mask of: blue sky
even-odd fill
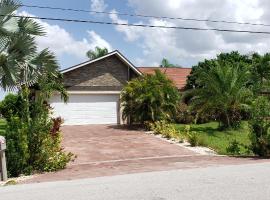
[[[47,30],[49,36],[37,40],[41,49],[48,47],[57,54],[62,69],[86,60],[85,53],[88,49],[93,49],[96,45],[108,47],[111,50],[118,49],[137,66],[157,66],[163,58],[167,58],[173,63],[186,67],[190,67],[202,60],[214,57],[221,52],[228,52],[236,49],[242,53],[248,53],[255,51],[262,53],[268,52],[270,40],[268,36],[264,35],[237,34],[233,33],[210,32],[179,30],[139,28],[107,25],[103,25],[49,21],[41,21]],[[248,0],[244,1],[222,0],[207,0],[203,1],[197,0],[146,0],[79,0],[75,1],[59,0],[45,0],[41,1],[27,0],[22,0],[23,4],[91,10],[137,14],[178,17],[236,21],[258,23],[270,23],[269,9],[270,5],[267,0]],[[88,13],[53,10],[48,10],[22,7],[20,11],[32,15],[43,17],[68,18],[101,21],[106,21],[120,23],[130,23],[173,26],[199,27],[206,28],[224,28],[237,29],[260,30],[269,31],[269,28],[246,26],[242,26],[231,24],[218,24],[206,22],[198,22],[175,20],[167,20],[121,16],[117,15],[96,15]]]
[[[112,50],[118,49],[127,57],[132,61],[136,62],[136,58],[142,56],[140,49],[136,44],[132,44],[129,42],[123,39],[123,35],[116,30],[112,25],[98,25],[94,24],[74,23],[45,21],[51,25],[57,25],[61,28],[67,31],[75,40],[80,41],[84,39],[88,39],[88,31],[93,31],[110,44]],[[80,12],[74,12],[54,10],[48,10],[42,9],[21,7],[20,11],[24,11],[32,15],[46,17],[62,18],[81,19],[101,21],[111,21],[108,15],[93,14]],[[44,0],[39,2],[31,0],[25,0],[21,3],[32,5],[48,5],[54,7],[62,7],[78,9],[82,9],[91,10],[91,1],[87,0],[72,1],[58,0]],[[61,68],[65,68],[79,63],[86,60],[86,57],[81,57],[70,55],[66,53],[62,53],[57,55],[61,65]],[[117,12],[134,13],[131,8],[128,4],[128,2],[125,3],[121,0],[116,0],[112,1],[107,1],[105,6],[107,11],[117,10]],[[137,20],[128,18],[124,18],[132,22]],[[89,49],[93,48],[90,44]],[[86,52],[82,52],[83,56]],[[43,44],[42,47],[46,47]],[[51,38],[46,38],[49,40]]]
[[[161,29],[140,28],[106,25],[102,25],[38,20],[44,27],[47,33],[47,37],[37,38],[37,42],[40,49],[49,48],[56,54],[62,70],[63,69],[87,60],[85,54],[87,50],[93,49],[97,46],[106,47],[112,50],[118,49],[132,62],[137,66],[158,66],[162,58],[166,58],[172,63],[186,67],[190,67],[205,59],[213,58],[221,52],[229,52],[235,50],[245,54],[256,51],[262,54],[269,51],[270,43],[270,39],[269,35],[258,35],[216,32],[212,31],[200,31]],[[248,0],[242,1],[226,0],[126,0],[46,0],[20,0],[23,4],[91,10],[137,14],[161,16],[220,20],[270,24],[270,7],[269,0]],[[90,13],[72,12],[21,7],[19,14],[43,17],[66,18],[125,23],[171,26],[179,26],[209,28],[219,28],[260,31],[270,31],[270,27],[253,26],[217,23],[159,19],[131,17],[116,15],[94,15]]]

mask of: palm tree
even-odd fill
[[[106,48],[95,47],[95,50],[90,50],[86,53],[87,57],[91,60],[93,60],[97,58],[101,57],[107,54],[108,54],[108,49]]]
[[[262,56],[258,54],[253,54],[252,61],[253,59],[252,67],[251,72],[252,70],[252,79],[254,86],[254,91],[255,93],[266,92],[266,91],[269,92],[270,76],[270,54],[268,53]]]
[[[247,87],[249,82],[249,78],[250,74],[248,70],[237,66],[227,65],[221,66],[218,62],[214,68],[214,66],[207,70],[201,69],[197,80],[199,85],[203,86],[186,92],[184,96],[191,95],[191,107],[195,110],[200,114],[211,114],[218,117],[219,120],[225,128],[232,127],[236,127],[240,122],[241,118],[240,111],[247,108],[249,104],[251,99],[252,93]]]
[[[35,37],[44,35],[43,28],[36,22],[26,17],[17,18],[13,17],[15,12],[20,6],[17,1],[9,0],[2,0],[0,3],[0,74],[0,86],[5,90],[20,90],[24,86],[29,86],[34,84],[42,75],[50,73],[52,75],[57,76],[58,70],[58,65],[55,56],[47,48],[38,53]]]
[[[179,99],[179,93],[173,82],[169,79],[163,73],[156,69],[155,74],[151,75],[146,75],[133,80],[128,83],[122,91],[121,95],[121,100],[123,108],[123,119],[130,119],[130,125],[133,122],[140,123],[142,124],[147,121],[151,121],[152,122],[164,119],[171,120],[176,110],[176,106]]]
[[[169,68],[170,67],[174,67],[174,65],[169,62],[168,59],[164,58],[163,58],[161,62],[161,63],[160,67]]]

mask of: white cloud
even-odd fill
[[[268,35],[259,34],[235,33],[231,33],[207,31],[194,31],[166,29],[148,29],[150,28],[141,29],[135,28],[140,31],[134,32],[132,29],[123,27],[121,29],[117,27],[115,28],[124,35],[128,42],[135,42],[143,47],[144,56],[144,64],[149,64],[159,62],[165,56],[174,63],[178,63],[184,65],[191,65],[205,58],[210,58],[221,52],[226,52],[234,50],[238,50],[242,53],[248,53],[254,51],[262,53],[269,51],[270,39]],[[214,19],[245,22],[260,23],[265,23],[270,24],[270,16],[269,12],[270,7],[269,0],[248,0],[244,1],[226,0],[169,0],[165,2],[162,0],[129,0],[129,5],[134,8],[135,12],[140,14],[189,18],[210,19]],[[145,19],[142,23],[154,25],[164,25],[192,27],[212,28],[235,29],[261,31],[269,31],[268,27],[254,26],[248,26],[233,24],[221,24],[206,22],[200,22],[176,20]],[[116,16],[118,21],[124,20]],[[141,57],[139,63],[143,63]]]
[[[111,45],[108,42],[95,32],[93,31],[87,31],[88,37],[80,40],[75,39],[68,31],[61,27],[57,25],[52,25],[48,23],[41,20],[37,20],[44,28],[46,32],[46,36],[38,37],[37,39],[38,47],[41,49],[48,48],[54,52],[55,52],[57,56],[60,56],[64,54],[75,56],[80,59],[82,59],[86,58],[86,52],[91,49],[93,49],[97,46],[102,47],[106,47],[110,52],[112,49]],[[29,16],[32,15],[26,12],[22,12],[19,14]]]
[[[120,26],[116,26],[116,30],[125,34],[125,40],[131,42],[136,40],[140,37],[141,31],[144,31],[141,28],[135,27]],[[119,18],[117,14],[116,10],[112,10],[110,16],[111,20],[115,23],[123,24],[127,24],[128,22],[128,20],[124,20]],[[142,22],[138,22],[140,23],[135,23],[138,24],[142,24]]]
[[[105,11],[108,6],[104,1],[105,0],[91,0],[91,10],[98,11],[102,12]]]

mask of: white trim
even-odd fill
[[[67,91],[68,94],[119,94],[122,92],[120,91]]]
[[[68,72],[79,68],[84,66],[98,61],[104,59],[113,55],[116,55],[123,61],[138,74],[141,75],[143,74],[129,61],[118,51],[117,50],[112,52],[104,56],[93,60],[91,60],[87,62],[85,62],[70,68],[62,70],[61,73],[63,73],[63,74]]]

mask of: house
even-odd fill
[[[154,73],[155,68],[151,68],[151,69],[143,67],[137,68],[126,58],[118,51],[114,51],[106,55],[97,59],[85,62],[63,70],[64,84],[67,89],[69,96],[69,100],[67,104],[62,102],[59,94],[55,94],[50,100],[50,104],[54,109],[54,115],[63,117],[66,125],[104,124],[122,124],[121,109],[119,100],[120,98],[120,93],[124,86],[128,81],[145,73]],[[189,73],[190,69],[170,68],[166,69],[160,69],[165,73],[174,81],[179,90],[184,88],[186,78]]]
[[[168,78],[172,80],[178,89],[179,91],[183,91],[185,87],[187,78],[191,71],[191,68],[186,68],[172,67],[168,68],[154,67],[138,67],[137,69],[144,74],[153,74],[156,72],[154,71],[158,69],[162,72],[165,73]]]

